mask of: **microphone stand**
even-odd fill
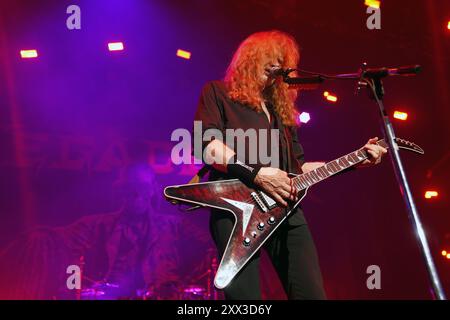
[[[367,70],[367,63],[364,63],[357,73],[343,74],[331,76],[322,74],[298,70],[303,73],[318,76],[322,79],[339,80],[358,80],[358,91],[364,86],[368,88],[371,97],[378,105],[380,112],[380,118],[382,132],[391,149],[391,159],[398,184],[408,213],[409,219],[418,238],[418,242],[426,265],[431,284],[431,292],[434,299],[443,300],[447,300],[441,284],[434,262],[420,217],[414,201],[412,193],[408,183],[405,171],[401,160],[394,130],[383,103],[384,89],[381,78],[391,75],[412,75],[420,72],[420,66],[392,69],[383,68]],[[284,80],[288,83],[287,79],[294,79],[287,75],[294,70],[290,69],[284,76]]]

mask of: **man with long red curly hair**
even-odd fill
[[[297,173],[307,172],[325,164],[321,162],[305,162],[302,147],[298,140],[296,126],[297,112],[295,106],[297,91],[272,74],[269,70],[290,68],[296,69],[300,59],[299,49],[295,39],[287,34],[277,30],[254,33],[242,42],[235,53],[222,81],[212,81],[204,86],[196,114],[194,120],[202,122],[202,130],[214,129],[224,132],[228,129],[257,130],[259,148],[263,142],[269,150],[277,150],[276,161],[267,165],[258,156],[249,154],[251,149],[247,144],[243,155],[237,152],[234,141],[215,139],[203,145],[203,153],[195,155],[212,165],[210,180],[238,178],[247,183],[251,183],[263,190],[281,205],[287,206],[287,200],[296,200],[296,193],[286,172]],[[301,208],[297,207],[264,245],[278,274],[289,299],[326,299],[316,249]],[[223,291],[227,299],[260,299],[259,268],[260,257],[258,252]],[[234,219],[231,213],[213,208],[210,220],[210,230],[220,255],[224,252],[234,225]],[[372,138],[364,147],[372,158],[363,162],[362,167],[379,163],[386,150],[376,145],[377,138]],[[273,143],[273,129],[278,133],[278,140]],[[252,163],[248,160],[255,156],[257,161]],[[260,134],[263,130],[267,134]]]

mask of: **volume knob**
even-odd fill
[[[264,223],[262,222],[260,222],[257,227],[258,230],[262,231],[264,228]]]
[[[251,241],[250,238],[246,237],[243,242],[244,246],[249,246]]]
[[[269,218],[268,223],[268,224],[273,225],[275,223],[275,219],[273,216]]]

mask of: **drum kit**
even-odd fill
[[[166,283],[157,287],[152,287],[146,290],[141,290],[137,296],[142,298],[144,300],[219,300],[223,299],[223,294],[214,287],[214,276],[218,267],[218,262],[215,249],[209,249],[207,257],[207,266],[206,271],[197,276],[189,276],[189,284],[180,282],[174,282]]]
[[[208,296],[206,288],[204,286],[197,284],[189,285],[185,286],[173,283],[160,286],[157,288],[152,288],[145,290],[137,290],[136,299],[143,300],[210,300]]]
[[[189,281],[170,282],[166,282],[158,285],[136,290],[135,294],[130,296],[114,296],[114,292],[120,292],[120,285],[103,281],[95,281],[87,277],[83,276],[83,283],[89,283],[89,286],[83,286],[78,296],[79,300],[106,300],[110,299],[133,300],[219,300],[223,299],[223,294],[216,289],[213,284],[215,275],[218,265],[218,261],[214,249],[208,250],[206,271],[197,276],[189,276]]]

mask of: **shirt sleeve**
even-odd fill
[[[306,161],[305,160],[304,155],[304,151],[302,146],[299,142],[297,130],[295,126],[294,126],[292,127],[291,128],[292,141],[293,149],[293,155],[296,160],[297,160],[300,167],[301,168]]]
[[[197,124],[194,124],[194,138],[193,141],[202,141],[201,150],[196,149],[194,143],[194,156],[199,159],[202,159],[203,150],[211,141],[203,141],[205,131],[209,129],[215,129],[220,131],[222,136],[223,136],[225,126],[224,121],[224,112],[223,101],[217,96],[217,88],[213,82],[209,82],[203,87],[195,115],[194,120]],[[201,123],[201,130],[195,130],[200,125]],[[198,153],[201,151],[201,154]]]

